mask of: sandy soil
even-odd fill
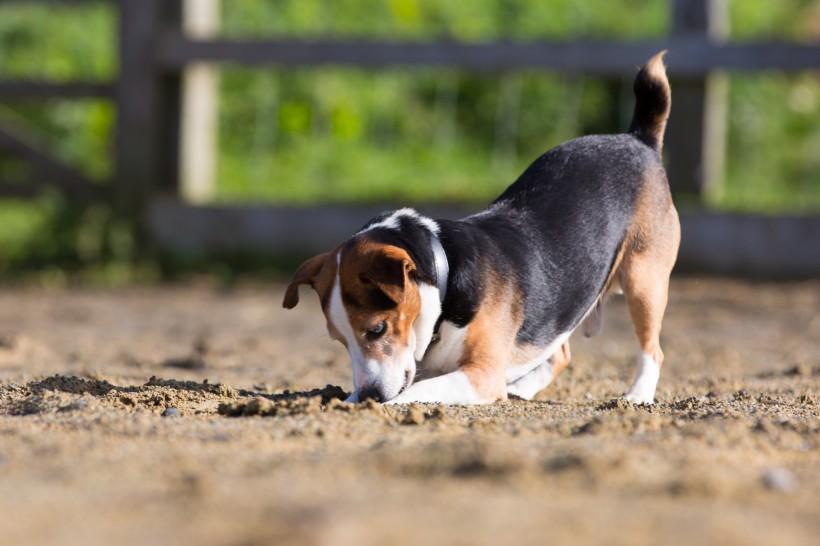
[[[467,543],[534,544],[817,544],[820,529],[820,282],[769,284],[691,278],[674,280],[663,338],[667,360],[654,407],[635,407],[617,399],[631,375],[636,346],[622,300],[610,303],[603,333],[593,340],[574,339],[572,366],[534,402],[514,401],[482,407],[344,405],[336,401],[350,386],[349,364],[343,350],[328,339],[315,297],[307,295],[293,312],[280,309],[281,286],[248,286],[225,292],[205,286],[104,291],[0,290],[0,544],[388,544]]]

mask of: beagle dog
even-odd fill
[[[433,220],[406,208],[383,214],[367,223],[360,231],[329,252],[311,258],[299,267],[285,293],[283,307],[291,309],[299,302],[298,286],[308,284],[318,293],[331,337],[345,345],[352,361],[354,392],[347,401],[373,400],[394,403],[425,402],[480,404],[507,399],[509,394],[528,400],[549,384],[570,362],[569,336],[580,326],[588,337],[600,331],[602,301],[609,290],[622,289],[641,349],[634,380],[624,397],[635,404],[652,404],[663,360],[659,339],[670,274],[677,256],[681,230],[661,159],[662,142],[672,100],[661,52],[639,70],[634,85],[637,106],[627,134],[587,136],[569,141],[542,154],[484,211],[460,220]]]

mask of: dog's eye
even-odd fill
[[[377,339],[382,336],[386,332],[387,326],[385,321],[381,321],[373,327],[367,330],[366,335],[369,340],[373,340]]]

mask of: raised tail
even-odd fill
[[[632,121],[628,132],[661,154],[664,134],[671,107],[671,92],[663,61],[666,51],[662,51],[654,56],[639,70],[634,83],[634,93],[636,97],[636,103]]]

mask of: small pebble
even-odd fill
[[[795,490],[797,485],[796,479],[793,473],[785,467],[770,467],[763,472],[762,479],[763,483],[768,489],[785,492],[791,492]]]
[[[172,407],[169,407],[164,410],[161,415],[163,417],[181,417],[182,415],[180,410],[176,408]]]

